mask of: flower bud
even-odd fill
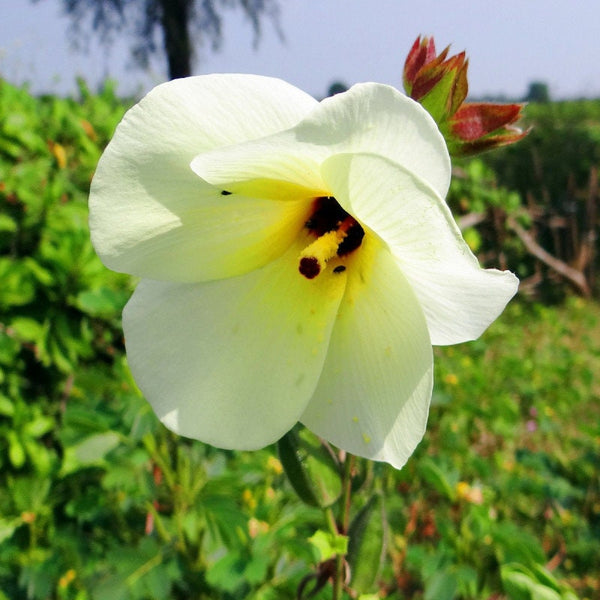
[[[449,46],[436,56],[434,39],[419,36],[414,43],[405,62],[403,77],[405,90],[409,96],[423,105],[433,117],[445,138],[451,154],[457,156],[477,153],[491,148],[516,142],[528,133],[514,126],[521,116],[522,104],[465,103],[468,91],[467,69],[468,61],[464,52],[448,57]]]

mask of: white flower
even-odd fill
[[[299,421],[330,442],[357,455],[402,466],[424,434],[432,388],[432,344],[452,344],[476,338],[498,316],[517,289],[517,279],[509,272],[481,269],[463,239],[444,200],[450,180],[450,161],[444,140],[425,109],[390,87],[367,82],[319,103],[281,80],[247,75],[212,75],[172,81],[158,87],[126,114],[98,165],[90,196],[90,222],[94,246],[107,267],[143,278],[123,314],[128,359],[135,378],[165,426],[181,434],[224,448],[255,449],[274,442]]]

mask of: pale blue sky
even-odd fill
[[[258,51],[253,51],[251,27],[235,12],[228,13],[224,27],[225,42],[222,51],[214,55],[207,49],[202,50],[195,72],[248,72],[279,76],[315,95],[323,95],[332,81],[338,79],[350,84],[360,81],[377,81],[400,86],[403,61],[417,34],[433,34],[439,48],[451,43],[454,51],[466,49],[470,59],[470,83],[472,95],[503,93],[515,97],[523,97],[531,80],[541,80],[549,84],[553,97],[600,97],[600,0],[502,0],[498,1],[370,0],[280,0],[282,27],[287,40],[281,44],[272,26],[267,22]],[[165,79],[164,63],[156,61],[147,73],[132,68],[126,43],[116,43],[108,50],[94,44],[88,55],[71,51],[65,34],[69,21],[60,15],[59,0],[41,0],[37,5],[25,0],[0,0],[0,74],[11,82],[29,81],[34,91],[70,92],[74,90],[75,75],[82,75],[94,86],[107,75],[118,78],[120,93],[143,92]]]

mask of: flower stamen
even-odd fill
[[[299,258],[299,272],[308,279],[313,279],[325,269],[327,261],[336,256],[342,256],[356,249],[361,243],[365,232],[355,219],[342,209],[332,197],[322,199],[336,204],[337,210],[331,211],[331,207],[325,208],[330,216],[343,217],[343,221],[336,219],[326,225],[329,230],[323,230],[317,227],[311,226],[314,221],[308,223],[307,227],[318,234],[318,238],[302,251]],[[315,214],[324,212],[322,204]],[[340,272],[345,269],[341,269],[335,272]]]
[[[299,272],[308,279],[312,279],[318,275],[325,267],[327,261],[336,256],[339,248],[347,233],[341,230],[336,230],[325,233],[321,236],[302,251],[300,255]]]

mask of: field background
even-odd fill
[[[96,95],[81,82],[79,98],[35,97],[0,80],[0,599],[70,600],[269,599],[294,598],[299,583],[315,569],[319,556],[308,538],[325,525],[322,510],[302,505],[285,479],[275,447],[252,453],[228,452],[174,437],[158,422],[128,374],[119,315],[136,282],[104,269],[91,247],[87,225],[87,196],[92,173],[103,149],[130,102],[117,98],[110,83]],[[469,243],[485,265],[513,269],[522,280],[521,292],[497,322],[476,342],[436,350],[436,385],[428,432],[404,470],[358,461],[353,503],[356,514],[374,497],[385,518],[371,539],[383,539],[364,585],[365,598],[567,600],[600,598],[600,316],[598,269],[598,169],[600,165],[600,101],[529,104],[525,111],[533,132],[519,145],[457,164],[449,201]]]

